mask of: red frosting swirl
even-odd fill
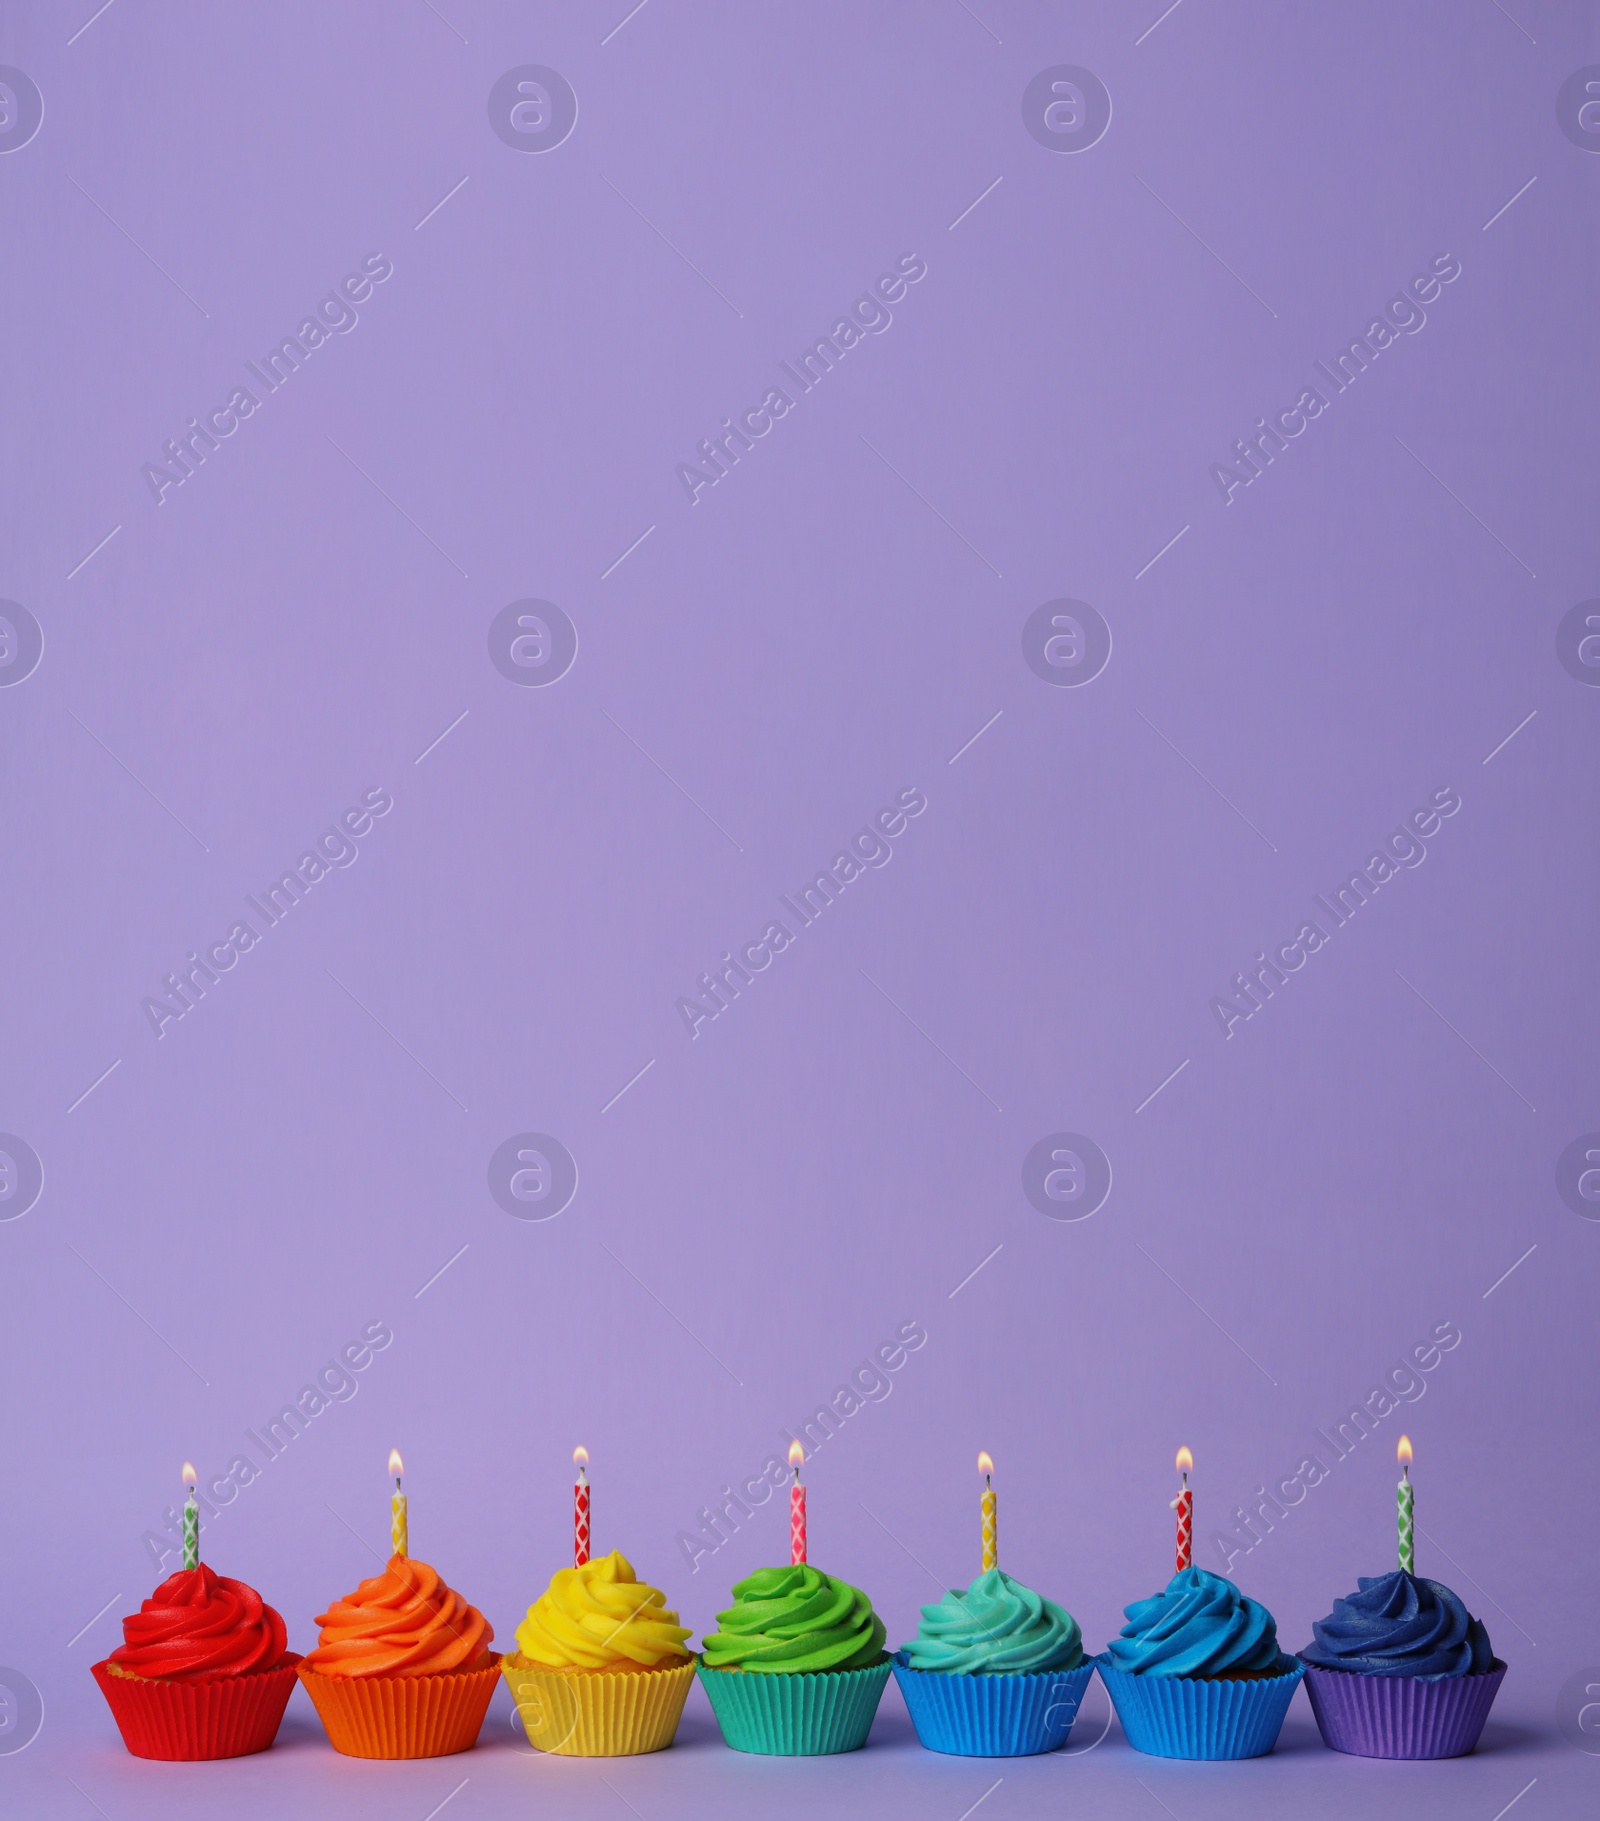
[[[185,1681],[218,1676],[232,1676],[275,1667],[286,1654],[287,1630],[281,1615],[242,1581],[217,1576],[208,1565],[174,1572],[142,1605],[139,1613],[123,1619],[125,1642],[109,1659],[121,1669],[143,1677]]]

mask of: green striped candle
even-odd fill
[[[1409,1468],[1412,1458],[1412,1447],[1408,1437],[1402,1434],[1397,1449],[1397,1456],[1402,1466],[1402,1477],[1397,1488],[1398,1514],[1398,1566],[1405,1573],[1414,1573],[1414,1492],[1409,1477]]]
[[[199,1563],[199,1545],[198,1540],[199,1512],[195,1497],[196,1472],[193,1466],[186,1462],[183,1467],[183,1477],[188,1495],[182,1511],[183,1567],[187,1570],[197,1568]]]

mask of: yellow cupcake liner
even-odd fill
[[[666,1669],[572,1672],[542,1667],[518,1667],[509,1656],[500,1664],[532,1746],[545,1752],[576,1757],[605,1757],[649,1753],[671,1745],[696,1671],[693,1658]]]

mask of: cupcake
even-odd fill
[[[559,1569],[515,1633],[518,1649],[504,1658],[500,1666],[521,1714],[528,1739],[537,1749],[573,1756],[593,1757],[638,1754],[663,1749],[672,1742],[694,1675],[694,1660],[684,1641],[691,1635],[658,1589],[638,1581],[630,1562],[616,1550],[574,1568]]]
[[[895,1656],[894,1673],[921,1742],[927,1749],[963,1756],[1017,1756],[1051,1751],[1066,1741],[1094,1666],[1085,1660],[1079,1624],[1063,1609],[995,1568],[984,1571],[966,1590],[951,1590],[943,1601],[922,1607],[918,1635]]]
[[[1314,1642],[1301,1651],[1308,1694],[1326,1745],[1341,1752],[1378,1758],[1425,1759],[1458,1756],[1473,1751],[1507,1667],[1494,1654],[1485,1628],[1452,1590],[1440,1583],[1399,1569],[1379,1577],[1359,1577],[1358,1592],[1335,1601],[1331,1615],[1313,1625]]]
[[[394,1555],[383,1574],[366,1580],[316,1620],[321,1628],[318,1647],[306,1656],[298,1671],[336,1750],[351,1756],[388,1759],[432,1757],[464,1751],[473,1747],[498,1676],[499,1657],[489,1649],[494,1634],[481,1613],[449,1588],[429,1565],[406,1556]]]
[[[819,1755],[859,1749],[865,1742],[891,1668],[883,1646],[887,1631],[863,1592],[806,1564],[760,1569],[733,1587],[734,1606],[717,1615],[718,1629],[705,1637],[698,1672],[727,1743],[737,1750],[774,1755]]]
[[[267,1749],[275,1739],[301,1658],[287,1651],[283,1618],[244,1582],[219,1576],[202,1564],[173,1573],[123,1624],[125,1643],[91,1670],[111,1708],[127,1749],[140,1757],[172,1761],[235,1757]]]
[[[1273,1615],[1224,1578],[1192,1565],[1176,1573],[1163,1592],[1125,1608],[1128,1623],[1096,1661],[1130,1745],[1148,1755],[1201,1760],[1239,1759],[1271,1751],[1304,1665],[1280,1651]]]

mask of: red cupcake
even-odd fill
[[[125,1643],[92,1669],[131,1754],[173,1762],[240,1756],[266,1749],[275,1739],[301,1658],[288,1650],[285,1622],[252,1588],[201,1565],[174,1573],[143,1602],[140,1611],[123,1619]]]

